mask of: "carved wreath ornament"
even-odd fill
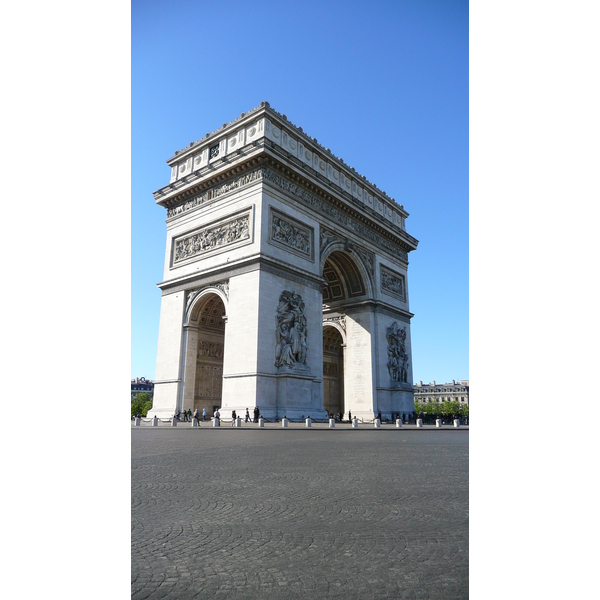
[[[308,347],[307,342],[307,322],[304,313],[305,305],[300,295],[294,292],[284,291],[280,297],[276,315],[276,336],[275,367],[282,367],[293,368],[299,365],[306,365]]]

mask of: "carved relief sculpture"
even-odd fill
[[[332,242],[339,239],[334,233],[328,230],[321,226],[320,235],[320,255],[322,255],[327,246]]]
[[[355,250],[357,254],[361,257],[369,269],[369,273],[373,276],[375,275],[375,255],[371,252],[359,246],[355,246]]]
[[[406,340],[406,328],[400,329],[396,321],[387,329],[386,337],[388,342],[388,360],[387,365],[391,380],[394,382],[407,383],[407,378],[408,356],[406,352],[405,342]]]
[[[222,359],[224,354],[224,345],[219,343],[213,343],[206,341],[200,340],[198,346],[197,353],[197,357],[208,357],[213,358]]]
[[[405,285],[403,276],[389,271],[382,266],[381,269],[381,291],[396,296],[404,300],[405,298]]]
[[[345,333],[346,329],[346,324],[345,315],[340,316],[328,317],[327,317],[323,319],[324,324],[325,323],[330,323],[330,322],[339,324],[344,331]]]
[[[208,252],[217,248],[228,245],[232,243],[244,240],[250,238],[249,227],[250,214],[246,214],[230,221],[213,226],[203,228],[194,234],[175,240],[174,245],[174,256],[173,263],[175,264],[185,259]]]
[[[290,291],[284,291],[280,297],[276,317],[276,348],[275,367],[282,367],[293,368],[306,364],[308,347],[307,342],[307,323],[304,314],[305,305],[300,295]]]
[[[301,225],[290,218],[282,215],[274,211],[271,211],[271,218],[270,241],[304,257],[312,261],[312,230]]]

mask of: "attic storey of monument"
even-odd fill
[[[153,415],[168,419],[178,410],[205,408],[209,414],[218,407],[223,417],[258,406],[266,419],[311,417],[325,419],[329,411],[371,419],[379,411],[389,416],[413,411],[412,365],[408,284],[408,253],[416,249],[418,241],[406,232],[407,211],[395,201],[269,106],[266,102],[178,152],[167,162],[171,169],[170,182],[153,194],[157,203],[166,209],[167,238],[163,281],[157,285],[162,291]]]

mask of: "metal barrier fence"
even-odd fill
[[[336,424],[347,424],[356,429],[359,424],[372,425],[376,428],[380,428],[383,424],[395,426],[400,429],[403,425],[414,425],[400,419],[393,420],[385,419],[381,421],[377,418],[369,419],[354,417],[352,421],[335,419],[315,419],[309,416],[296,419],[289,418],[285,416],[280,419],[268,419],[260,416],[257,423],[252,418],[246,421],[241,417],[236,417],[237,424],[234,419],[220,418],[215,420],[219,422],[214,424],[215,418],[211,418],[207,421],[198,420],[194,418],[190,421],[186,421],[172,417],[167,419],[155,417],[132,417],[135,426],[153,427],[166,426],[174,427],[181,423],[191,427],[200,427],[203,422],[216,427],[226,424],[239,427],[243,424],[263,427],[265,423],[281,423],[286,428],[288,423],[305,423],[308,428],[312,423],[329,424],[329,428],[335,428]],[[451,424],[438,419],[435,424],[436,429],[444,426],[458,428],[465,424],[459,419],[454,419]],[[413,424],[418,428],[423,426],[423,422],[420,418]]]

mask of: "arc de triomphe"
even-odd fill
[[[242,416],[256,406],[266,418],[326,418],[328,411],[371,419],[379,410],[384,415],[413,412],[410,318],[407,280],[408,254],[419,242],[406,232],[404,208],[265,103],[178,152],[167,162],[171,168],[171,182],[154,193],[156,203],[166,208],[167,241],[162,294],[153,408],[148,415],[169,418],[178,410],[206,409],[209,416],[219,406],[223,417],[230,417],[232,409]]]

